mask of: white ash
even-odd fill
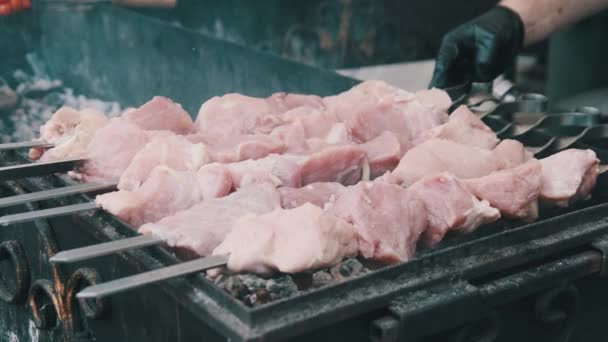
[[[24,141],[38,138],[40,126],[46,122],[56,110],[63,106],[69,106],[79,110],[87,108],[95,109],[104,113],[110,117],[119,115],[122,111],[121,106],[115,102],[108,102],[96,99],[92,99],[79,94],[74,94],[73,89],[63,87],[61,80],[49,80],[31,76],[21,70],[16,70],[13,75],[13,79],[19,83],[15,87],[19,100],[17,107],[5,114],[0,122],[0,130],[6,133],[1,136],[2,142]]]

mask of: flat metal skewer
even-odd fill
[[[228,259],[227,256],[210,256],[161,268],[135,275],[118,279],[104,283],[87,287],[75,295],[78,298],[98,298],[125,291],[146,285],[156,283],[165,280],[226,265]]]
[[[102,243],[84,247],[63,251],[59,252],[49,259],[50,262],[55,263],[70,263],[89,259],[101,256],[118,253],[125,250],[139,248],[160,244],[164,241],[152,235],[142,235],[134,237]]]
[[[72,185],[53,189],[35,192],[19,195],[1,198],[0,199],[0,208],[3,208],[21,204],[35,202],[50,199],[66,196],[74,194],[108,190],[109,191],[114,190],[117,185],[112,183],[84,183],[82,184]]]
[[[87,160],[79,158],[77,159],[71,159],[48,162],[41,162],[17,165],[12,166],[0,167],[0,181],[7,180],[38,176],[48,175],[56,173],[63,173],[72,170]]]
[[[54,144],[44,142],[44,141],[37,140],[33,140],[31,141],[17,142],[0,144],[0,151],[7,150],[11,150],[27,148],[41,147],[44,148],[50,148],[54,146]]]
[[[40,210],[8,215],[0,217],[0,225],[5,226],[18,223],[33,221],[35,220],[68,215],[86,211],[101,209],[93,201],[88,203],[84,203]]]

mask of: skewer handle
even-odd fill
[[[8,143],[0,144],[0,151],[7,150],[11,150],[37,147],[50,148],[54,146],[53,144],[52,144],[37,140],[36,140],[31,141],[17,142],[12,143]]]
[[[100,209],[93,201],[88,203],[84,203],[59,207],[47,209],[26,212],[17,214],[7,215],[0,217],[0,225],[5,226],[13,224],[32,221],[42,219],[73,214],[81,212]]]
[[[164,280],[202,271],[217,267],[224,266],[227,262],[227,256],[211,256],[157,269],[143,273],[111,281],[101,284],[87,287],[77,294],[77,298],[98,298],[140,287],[146,285],[156,283]]]
[[[110,191],[116,189],[116,184],[106,183],[84,183],[75,185],[30,193],[8,197],[0,198],[0,208],[8,207],[21,204],[40,201],[76,194],[106,190]]]
[[[0,181],[17,179],[22,178],[40,176],[66,172],[72,170],[87,160],[85,159],[68,159],[66,160],[48,162],[41,162],[18,165],[2,167],[0,167]]]
[[[49,259],[51,263],[70,263],[89,259],[101,256],[117,253],[125,250],[145,247],[159,244],[163,242],[162,240],[151,235],[143,235],[135,237],[112,241],[84,247],[59,252]]]

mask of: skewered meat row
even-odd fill
[[[428,245],[437,244],[449,230],[469,231],[503,216],[531,220],[538,215],[537,199],[556,199],[561,204],[587,197],[595,182],[598,161],[593,153],[569,153],[546,163],[574,162],[578,165],[568,177],[548,172],[515,141],[505,140],[499,144],[493,132],[465,107],[459,108],[449,119],[440,109],[449,106],[449,101],[443,101],[441,91],[422,92],[414,95],[374,82],[366,82],[342,94],[327,98],[283,94],[261,99],[227,95],[201,108],[196,126],[207,128],[204,133],[178,136],[166,131],[145,131],[149,156],[136,154],[121,177],[122,191],[97,197],[102,206],[137,225],[145,223],[139,231],[160,236],[172,246],[189,248],[202,255],[230,253],[229,268],[236,271],[268,272],[274,270],[293,272],[328,266],[354,254],[386,262],[406,261],[413,256],[419,237]],[[249,100],[258,107],[252,117],[229,127],[230,136],[209,128],[216,121],[227,125],[235,123],[216,112],[227,109],[233,119]],[[362,178],[362,162],[366,156],[370,163],[374,179],[400,164],[392,173],[373,182],[364,181],[349,187],[327,181],[355,184]],[[295,249],[296,240],[287,236],[298,236],[320,242],[317,247]],[[249,240],[244,237],[258,232],[237,233],[252,226],[258,227],[264,238]],[[178,146],[183,147],[183,158],[167,153],[153,154],[157,149],[171,151]],[[300,217],[307,231],[299,232],[291,220]],[[250,209],[256,196],[267,198],[266,204]],[[379,121],[365,126],[365,120],[378,116]],[[264,145],[285,154],[273,154]],[[283,186],[300,186],[315,183],[303,188],[288,188]],[[505,201],[505,194],[515,197],[512,201]],[[345,158],[339,159],[336,151],[342,151]],[[257,159],[233,163],[241,158]],[[546,189],[545,196],[541,196],[541,184]],[[526,185],[513,189],[510,184]],[[298,198],[300,192],[309,199]]]

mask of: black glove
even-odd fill
[[[506,69],[523,46],[524,32],[524,26],[521,17],[515,12],[505,7],[498,6],[484,14],[456,28],[444,36],[438,54],[431,87],[444,88],[460,85],[466,82],[485,82],[492,81]]]

